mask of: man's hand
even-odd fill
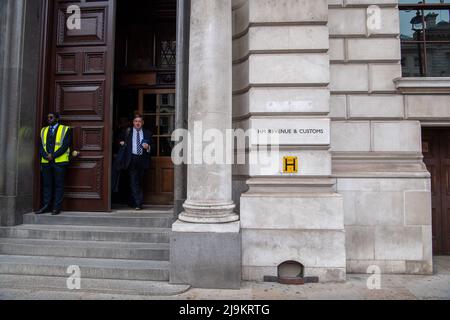
[[[124,146],[125,144],[124,140],[123,142],[122,140],[120,143],[121,146]]]
[[[47,160],[51,162],[52,160],[53,162],[53,155],[52,154],[48,154],[47,159]]]
[[[148,151],[150,149],[150,145],[146,143],[145,142],[142,146],[144,149]]]

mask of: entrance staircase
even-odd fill
[[[24,216],[24,225],[0,228],[0,288],[55,290],[68,290],[67,280],[73,273],[68,273],[71,266],[79,267],[81,274],[81,291],[141,295],[173,295],[182,293],[188,290],[188,286],[175,286],[169,284],[170,234],[173,216],[172,211],[166,208],[146,209],[139,212],[120,210],[110,213],[63,213],[58,216],[28,214]]]

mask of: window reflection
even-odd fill
[[[416,3],[410,0],[399,1],[401,28],[402,58],[403,77],[446,77],[450,76],[450,0],[440,1],[423,1]]]
[[[450,44],[447,43],[441,44],[434,43],[427,46],[427,69],[430,76],[439,77],[450,77]]]
[[[175,99],[176,97],[174,93],[156,93],[150,89],[150,93],[143,92],[142,97],[142,106],[145,122],[147,127],[152,130],[155,144],[155,148],[152,149],[152,155],[156,157],[170,157],[174,145],[171,140],[171,136],[175,128],[175,107],[176,103]]]

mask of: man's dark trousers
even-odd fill
[[[50,208],[52,203],[52,195],[54,195],[53,204],[53,210],[60,210],[62,207],[64,196],[64,192],[65,178],[67,165],[62,165],[51,162],[53,163],[43,164],[42,163],[41,168],[43,180],[43,201],[45,206]]]
[[[142,207],[144,202],[143,189],[143,181],[145,170],[144,164],[143,155],[140,156],[136,155],[132,155],[129,168],[128,168],[130,180],[131,194],[133,203],[131,204],[137,208]]]

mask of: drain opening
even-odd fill
[[[282,284],[304,284],[304,267],[301,263],[294,261],[288,261],[283,263],[278,266],[278,282]]]
[[[278,277],[270,276],[263,277],[265,282],[276,282],[281,284],[292,285],[302,285],[308,283],[319,283],[319,277],[305,277],[304,274],[305,270],[304,266],[300,263],[296,261],[288,261],[281,263],[278,267]]]

